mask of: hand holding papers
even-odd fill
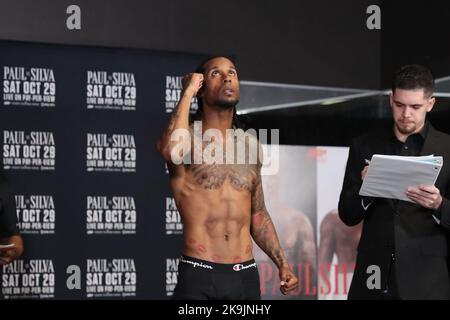
[[[420,185],[434,185],[441,169],[444,160],[440,156],[436,157],[432,155],[428,156],[412,157],[396,156],[380,155],[374,154],[370,163],[367,175],[362,184],[359,195],[364,196],[388,198],[396,199],[413,202],[404,194],[408,187],[412,187]]]

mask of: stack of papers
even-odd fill
[[[433,155],[416,157],[394,156],[374,154],[369,165],[368,171],[360,190],[359,195],[364,196],[397,199],[412,202],[405,194],[408,187],[415,187],[419,185],[434,185],[442,167],[443,163],[443,157]]]

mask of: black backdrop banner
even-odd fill
[[[25,242],[24,256],[2,269],[2,294],[5,299],[27,298],[88,299],[96,298],[165,299],[170,297],[176,283],[176,275],[182,240],[182,224],[169,188],[168,174],[163,161],[156,152],[155,144],[179,98],[182,74],[192,71],[203,57],[198,55],[123,49],[38,44],[3,41],[0,45],[0,73],[3,91],[0,98],[0,129],[2,145],[1,171],[10,183],[16,201],[19,226]],[[197,107],[194,100],[192,110]]]

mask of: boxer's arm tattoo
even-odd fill
[[[274,226],[270,216],[265,206],[260,173],[258,172],[256,184],[252,194],[252,207],[251,232],[252,236],[256,243],[273,261],[277,266],[279,268],[288,264],[287,260],[279,242],[279,240]]]
[[[173,133],[175,125],[179,117],[179,114],[176,109],[176,111],[172,113],[169,124],[165,130],[163,134],[165,137],[166,138],[168,139],[171,134]]]
[[[171,115],[169,123],[163,132],[162,136],[157,143],[157,147],[160,153],[162,154],[166,161],[170,162],[174,159],[171,159],[171,151],[173,146],[173,142],[171,140],[173,132],[177,129],[182,129],[189,130],[189,116],[190,100],[190,96],[183,92],[182,98],[180,100],[176,108]],[[182,149],[181,148],[179,156],[183,157],[190,152],[191,142],[185,142]]]
[[[174,111],[172,113],[169,124],[164,132],[164,137],[165,135],[168,139],[175,129],[175,127],[180,126],[185,129],[189,129],[189,115],[190,103],[192,96],[188,94],[183,90],[182,95],[178,104]],[[180,115],[183,115],[182,119],[180,119]]]

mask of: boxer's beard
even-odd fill
[[[215,105],[220,108],[226,110],[231,109],[235,107],[239,101],[240,100],[219,100],[217,101],[216,101]]]

